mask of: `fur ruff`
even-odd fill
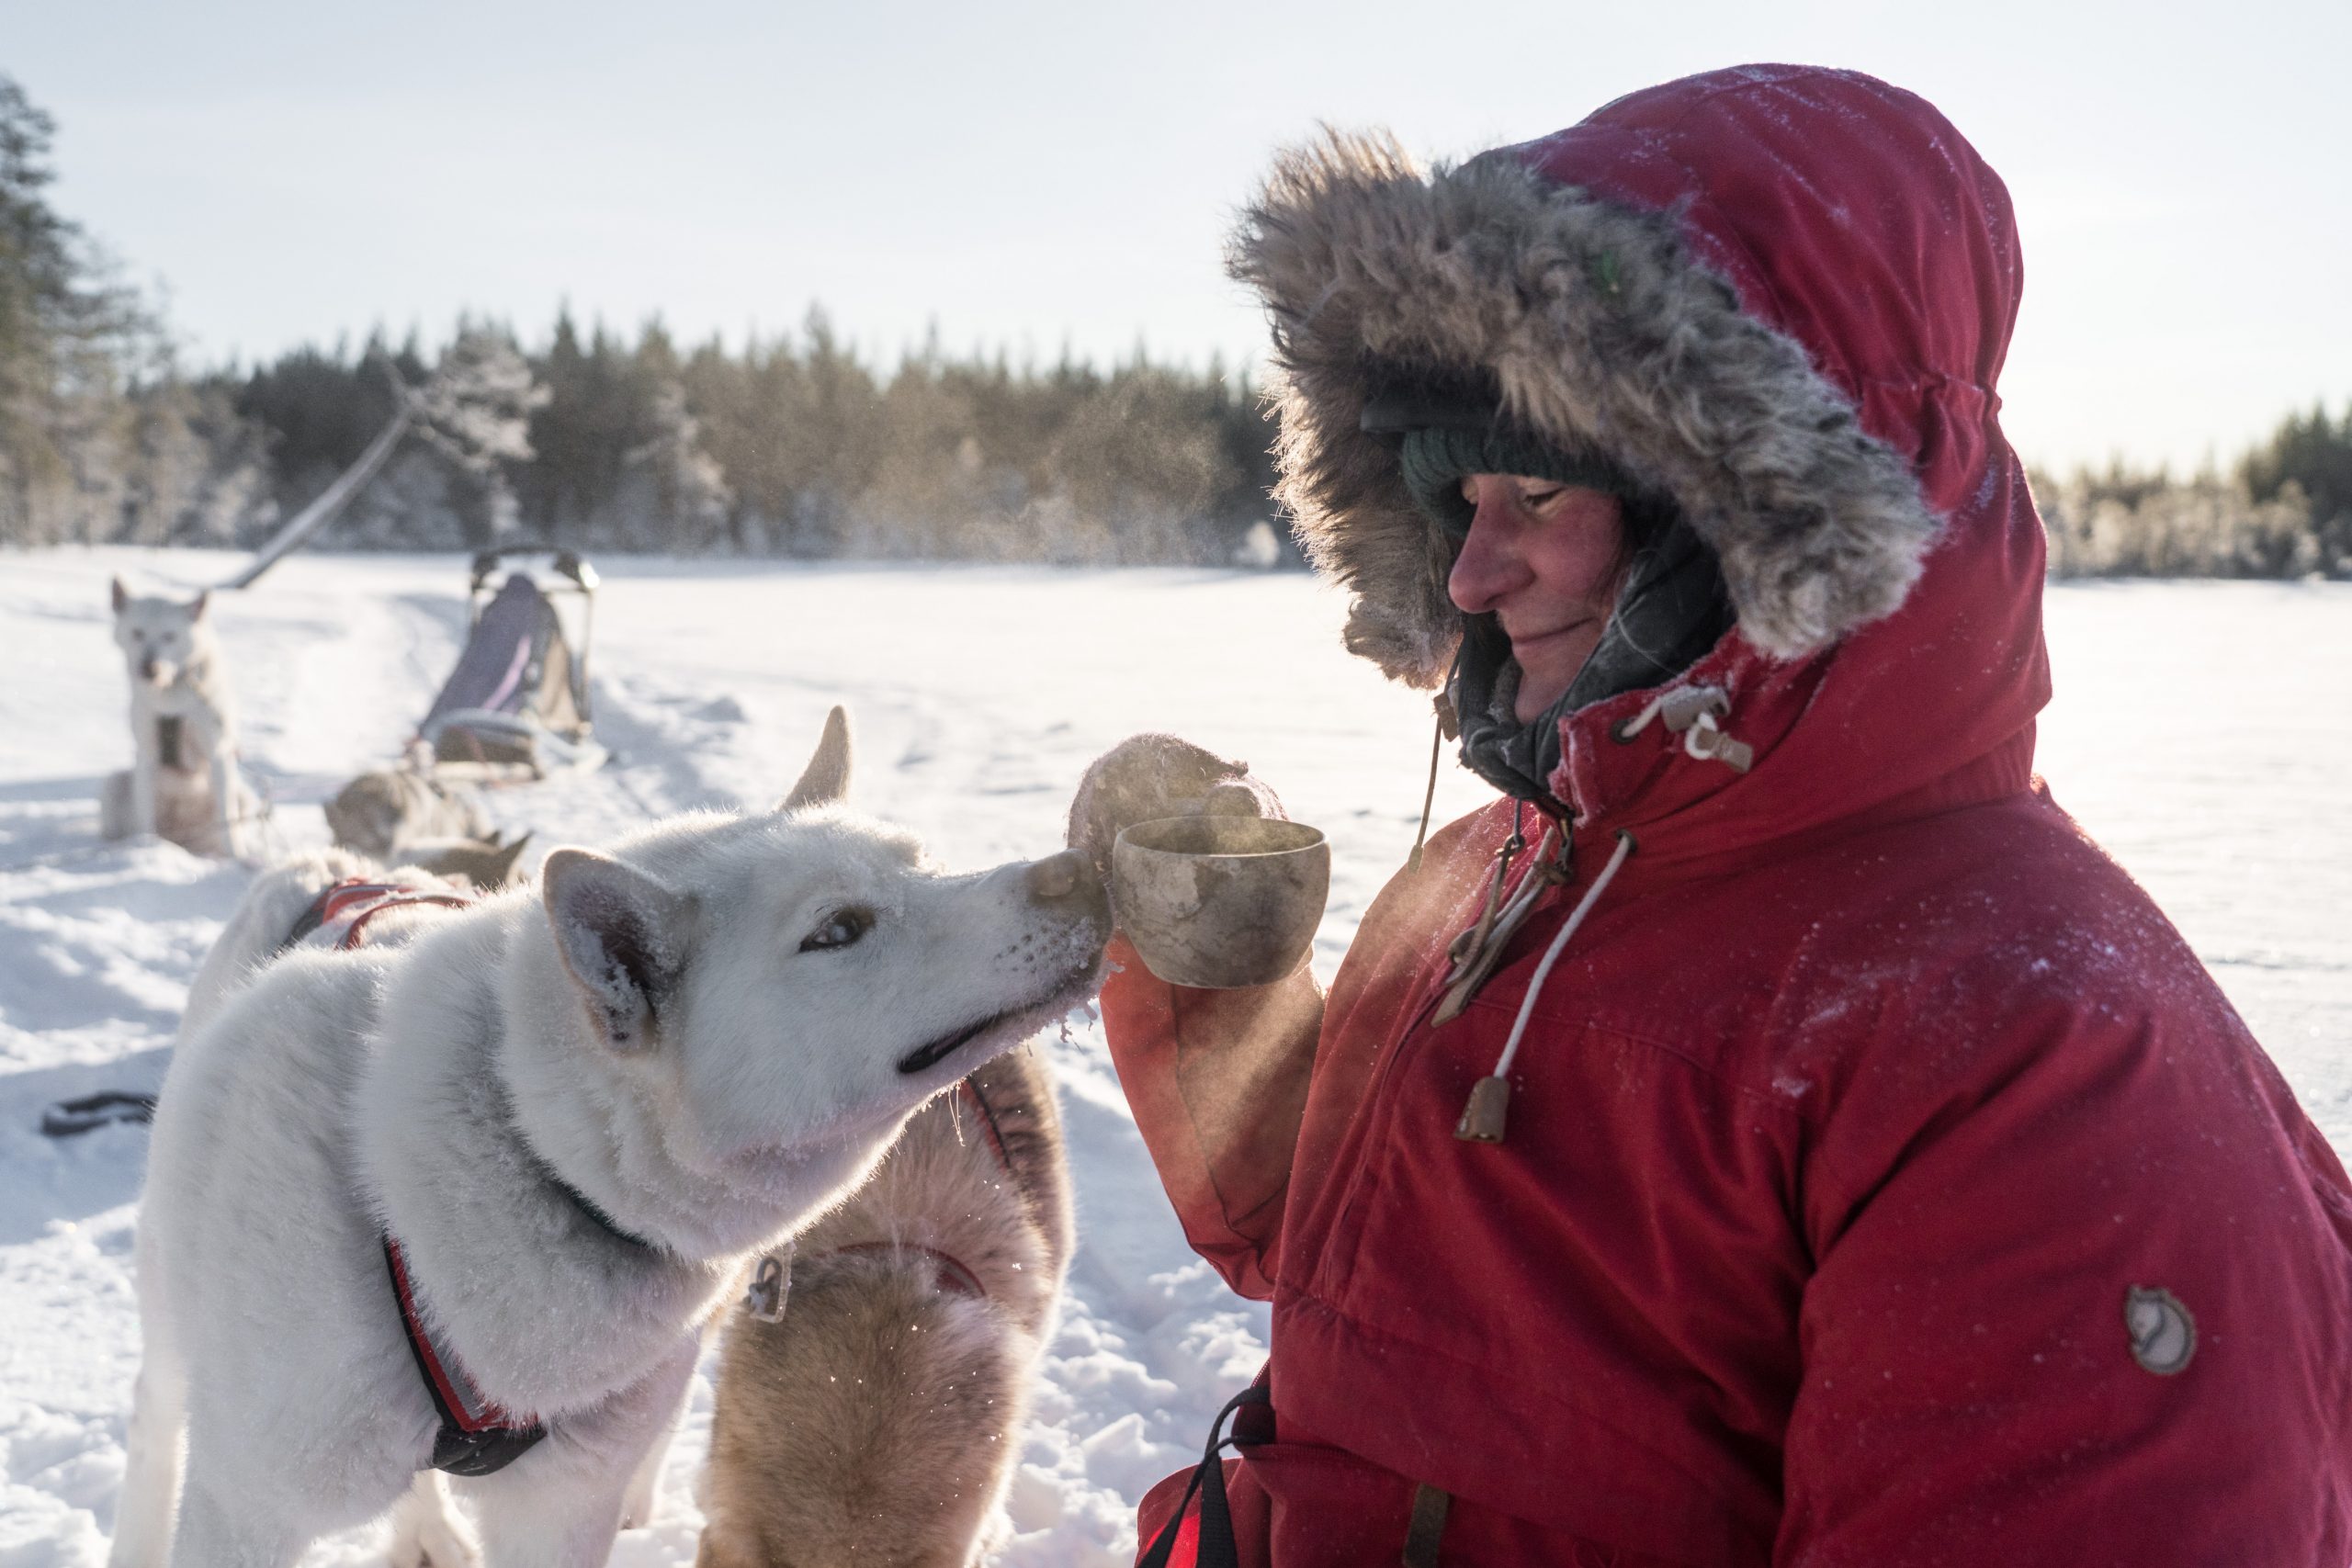
[[[1897,607],[1939,527],[1904,457],[1862,430],[1850,399],[1815,369],[1799,343],[1742,311],[1729,285],[1691,258],[1670,216],[1630,209],[1551,184],[1508,154],[1420,172],[1390,137],[1330,134],[1283,155],[1229,244],[1228,270],[1259,291],[1271,315],[1274,348],[1269,394],[1281,412],[1278,491],[1311,563],[1354,593],[1346,645],[1393,678],[1427,688],[1442,682],[1460,637],[1461,616],[1445,593],[1452,552],[1409,496],[1393,443],[1359,428],[1367,400],[1401,379],[1491,380],[1509,416],[1554,445],[1603,454],[1679,504],[1719,562],[1746,638],[1775,657],[1804,656]]]

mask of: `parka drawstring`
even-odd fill
[[[1415,841],[1408,859],[1408,870],[1418,873],[1421,864],[1424,846],[1431,818],[1435,791],[1443,741],[1459,737],[1459,722],[1450,699],[1445,694],[1440,694],[1433,702],[1435,720],[1425,798]]]
[[[1432,813],[1434,794],[1443,738],[1443,723],[1442,717],[1433,728],[1430,759],[1423,807],[1416,838],[1408,858],[1408,870],[1418,874],[1421,864],[1424,846]]]
[[[1460,1015],[1498,962],[1504,946],[1546,890],[1569,879],[1568,839],[1563,827],[1548,826],[1538,853],[1539,864],[1506,907],[1496,908],[1512,855],[1524,842],[1517,827],[1501,850],[1484,912],[1476,926],[1456,939],[1445,990],[1431,1020],[1441,1025]],[[1510,1034],[1491,1073],[1476,1083],[1455,1127],[1455,1136],[1464,1142],[1498,1143],[1504,1140],[1510,1091],[1508,1076],[1543,987],[1566,944],[1637,845],[1633,833],[1620,829],[1614,852],[1553,938],[1533,974]],[[1620,743],[1628,743],[1653,722],[1662,720],[1668,733],[1682,735],[1685,752],[1694,759],[1717,761],[1744,774],[1754,765],[1753,747],[1724,733],[1718,720],[1731,708],[1729,693],[1713,685],[1682,685],[1663,690],[1634,716],[1617,724],[1610,733]],[[1562,836],[1558,856],[1550,853],[1555,832]]]
[[[1615,851],[1555,936],[1535,970],[1504,1047],[1490,1075],[1476,1083],[1454,1132],[1457,1140],[1498,1144],[1504,1139],[1510,1090],[1507,1076],[1544,983],[1566,944],[1635,848],[1633,833],[1620,829]]]
[[[1448,949],[1452,964],[1431,1023],[1441,1025],[1457,1018],[1498,963],[1500,953],[1545,890],[1568,879],[1568,842],[1556,826],[1548,826],[1536,849],[1537,867],[1506,905],[1500,900],[1513,858],[1527,843],[1516,823],[1512,833],[1498,851],[1484,908],[1475,925],[1458,934]],[[1556,837],[1560,847],[1556,854],[1552,852]]]

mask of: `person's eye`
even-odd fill
[[[1521,504],[1528,510],[1540,513],[1554,510],[1566,494],[1566,486],[1548,484],[1527,487],[1521,491]]]
[[[875,918],[870,910],[854,907],[848,907],[830,912],[803,940],[798,950],[803,953],[844,948],[854,944],[872,929]]]

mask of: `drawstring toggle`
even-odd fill
[[[1504,1140],[1510,1092],[1509,1080],[1498,1076],[1489,1076],[1476,1081],[1462,1112],[1453,1136],[1462,1141],[1498,1144]]]

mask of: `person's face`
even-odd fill
[[[1514,714],[1521,723],[1532,721],[1566,693],[1600,637],[1614,600],[1623,558],[1623,519],[1618,497],[1594,489],[1525,476],[1475,474],[1462,479],[1463,495],[1475,508],[1473,522],[1448,579],[1450,597],[1466,614],[1496,614],[1521,671]]]

